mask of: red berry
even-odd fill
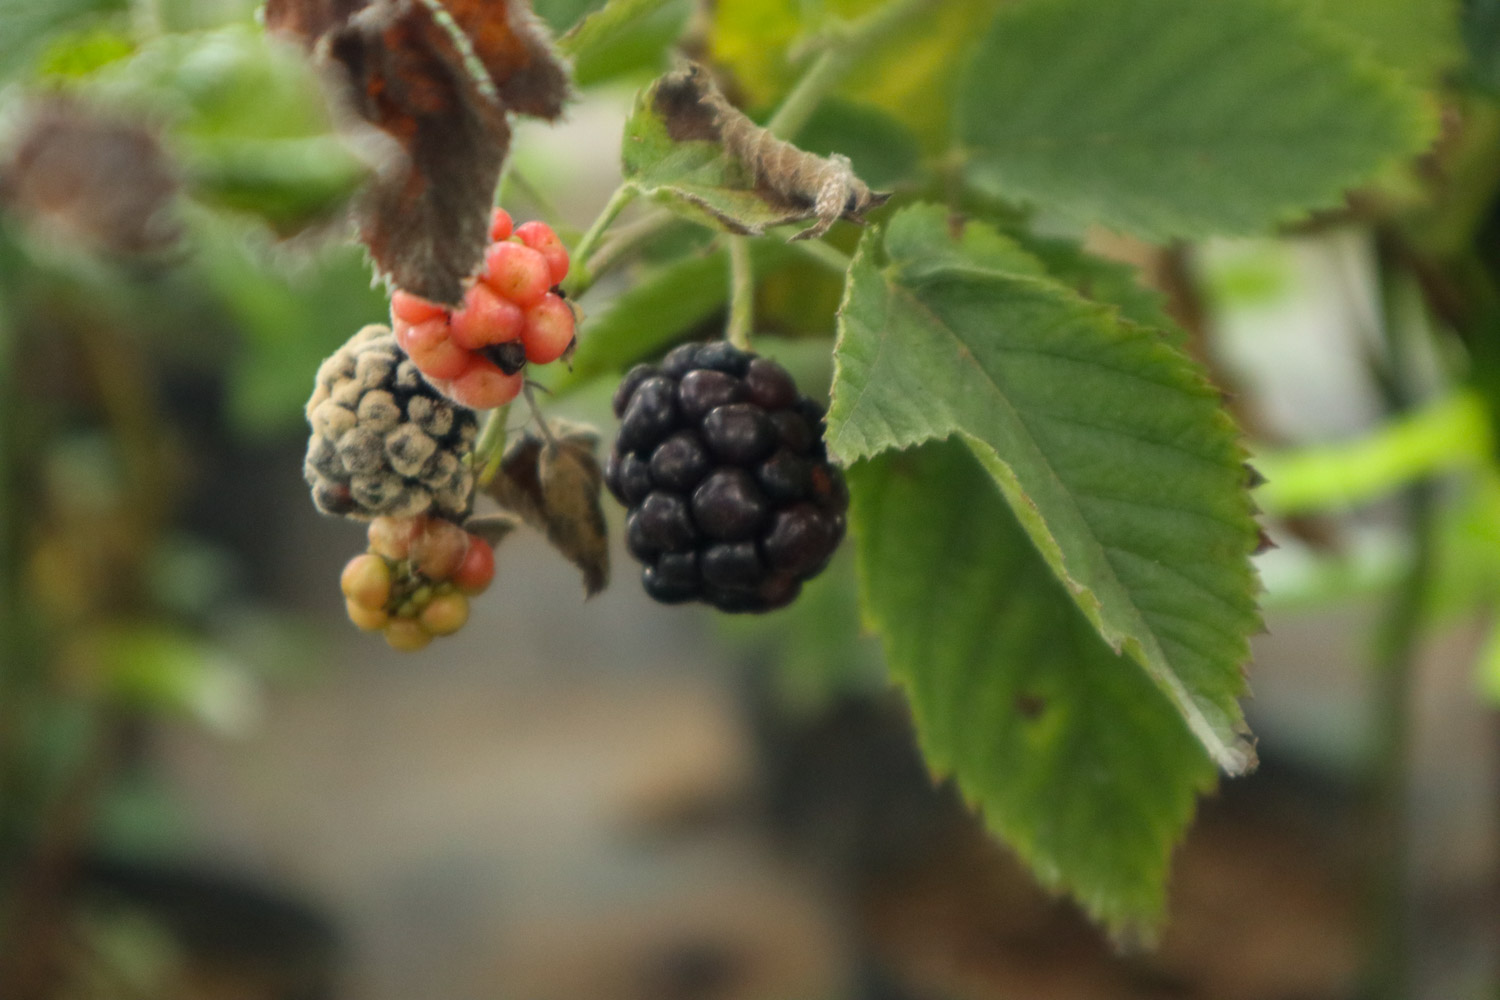
[[[556,295],[549,294],[525,312],[526,324],[521,334],[528,361],[539,364],[550,363],[563,355],[573,341],[575,329],[574,315],[568,305]]]
[[[398,289],[391,297],[391,310],[393,318],[409,324],[418,324],[446,316],[448,310],[443,306]]]
[[[471,351],[515,339],[520,333],[524,320],[522,309],[512,302],[499,296],[487,285],[480,283],[475,285],[466,293],[464,307],[453,314],[451,322],[451,340],[461,348]]]
[[[550,274],[553,284],[561,283],[566,277],[570,266],[570,259],[566,249],[551,227],[541,221],[533,221],[524,224],[515,230],[514,236],[527,246],[542,254],[549,266]]]
[[[493,579],[495,567],[494,553],[490,544],[478,536],[470,535],[468,549],[461,564],[450,579],[459,590],[471,596],[480,594],[487,589]]]
[[[460,404],[476,410],[495,408],[509,403],[519,395],[524,383],[522,374],[508,375],[487,360],[471,356],[468,368],[459,376],[453,380],[446,394]]]
[[[512,234],[513,222],[508,212],[502,208],[497,207],[493,210],[490,231],[491,242],[499,242],[507,240]]]
[[[449,326],[446,320],[436,319],[413,325],[397,322],[395,330],[398,342],[422,372],[435,379],[449,379],[459,376],[468,365],[471,356],[449,338]]]
[[[551,270],[546,258],[536,251],[520,243],[507,241],[492,245],[486,255],[486,266],[483,278],[497,294],[524,308],[534,305],[546,295],[552,284]]]

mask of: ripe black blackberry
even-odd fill
[[[612,401],[621,427],[605,469],[606,486],[628,508],[626,542],[633,555],[644,563],[643,584],[649,595],[665,604],[701,600],[729,612],[762,612],[783,606],[798,596],[802,582],[822,571],[844,535],[848,496],[841,472],[829,463],[822,435],[823,408],[799,393],[790,375],[778,364],[721,342],[681,345],[655,365],[640,364],[625,375]]]
[[[385,326],[366,326],[321,365],[306,413],[312,431],[303,472],[317,507],[325,513],[363,520],[384,516],[408,518],[429,513],[461,522],[471,507],[476,484],[470,460],[479,427],[474,412],[450,402],[428,384]]]

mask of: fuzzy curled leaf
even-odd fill
[[[622,154],[626,179],[648,194],[659,195],[729,231],[747,235],[760,235],[773,226],[816,220],[793,239],[820,237],[839,218],[862,223],[865,212],[885,202],[889,195],[872,192],[854,173],[846,157],[817,157],[775,137],[730,105],[702,68],[691,64],[664,76],[642,92],[627,123]]]
[[[488,238],[489,211],[510,140],[508,111],[554,119],[569,91],[566,69],[552,52],[545,30],[522,0],[270,0],[264,13],[268,29],[305,42],[333,78],[337,101],[352,122],[371,127],[384,137],[385,164],[356,210],[360,234],[379,270],[397,286],[434,301],[458,304],[464,281],[479,267]]]
[[[1312,210],[1337,205],[1345,189],[1368,180],[1390,162],[1421,151],[1436,133],[1436,115],[1419,90],[1283,0],[1235,0],[1229,3],[1171,0],[1025,0],[1002,7],[960,85],[955,126],[971,182],[982,189],[1150,238],[1259,232]]]
[[[596,455],[599,434],[590,427],[559,421],[548,424],[552,440],[528,432],[515,438],[507,447],[497,476],[485,489],[505,509],[517,515],[526,524],[544,533],[552,545],[581,570],[589,597],[606,587],[609,573],[607,530],[601,507],[603,476]]]
[[[1170,704],[1135,665],[1106,646],[1056,581],[985,472],[963,446],[951,440],[859,462],[850,469],[851,523],[858,550],[861,597],[870,622],[883,641],[891,673],[907,693],[923,754],[936,775],[952,778],[994,831],[1024,859],[1047,887],[1070,892],[1091,915],[1120,936],[1148,937],[1162,916],[1169,855],[1192,816],[1196,795],[1213,786],[1214,767]]]
[[[1259,542],[1236,429],[1200,368],[1155,332],[1036,272],[1037,260],[984,225],[953,225],[939,206],[917,206],[894,216],[882,240],[867,235],[850,271],[835,354],[837,369],[826,434],[830,450],[845,463],[957,435],[986,467],[1038,550],[1084,614],[1113,649],[1124,652],[1144,669],[1221,768],[1232,775],[1249,770],[1256,760],[1237,699],[1244,693],[1249,635],[1261,626],[1255,599],[1258,586],[1249,558]]]

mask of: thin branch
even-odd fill
[[[747,237],[731,236],[728,240],[730,283],[730,308],[725,337],[735,347],[745,351],[750,351],[750,336],[754,320],[754,280],[753,267]]]

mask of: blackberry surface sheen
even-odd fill
[[[621,427],[604,471],[607,487],[627,508],[626,547],[644,564],[643,585],[650,596],[666,604],[700,600],[728,612],[763,612],[783,606],[798,596],[803,582],[823,570],[845,533],[848,494],[841,472],[829,462],[822,435],[823,408],[799,393],[791,376],[775,362],[721,343],[681,345],[654,365],[640,364],[624,375],[612,402]]]

